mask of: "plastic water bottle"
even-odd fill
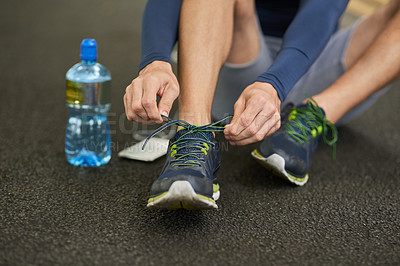
[[[96,62],[97,58],[97,45],[95,39],[84,39],[81,44],[81,52],[80,57],[82,61],[70,68],[66,74],[66,103],[69,113],[69,117],[66,130],[66,138],[65,151],[68,162],[77,166],[99,166],[108,163],[111,157],[109,124],[106,115],[110,108],[111,80],[110,72],[103,66]]]

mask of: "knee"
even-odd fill
[[[234,13],[235,21],[245,22],[248,21],[253,21],[254,18],[256,13],[255,10],[255,1],[253,0],[236,0],[235,2],[235,6]]]

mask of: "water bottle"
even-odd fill
[[[73,165],[80,166],[87,166],[96,167],[108,163],[111,157],[109,124],[106,115],[110,108],[111,80],[110,72],[103,66],[96,62],[97,58],[97,45],[95,39],[84,39],[81,44],[80,62],[71,67],[66,74],[66,105],[69,112],[69,116],[66,131],[66,136],[65,151],[68,162]]]

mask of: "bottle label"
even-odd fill
[[[66,80],[66,104],[91,105],[102,105],[111,103],[111,81],[100,82],[94,83],[87,83],[77,82]]]

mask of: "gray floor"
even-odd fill
[[[336,161],[331,160],[332,150],[322,145],[315,154],[309,183],[300,189],[290,186],[265,171],[250,158],[249,153],[256,145],[241,148],[230,147],[223,153],[223,163],[219,176],[222,194],[217,211],[177,212],[148,210],[144,208],[150,185],[161,169],[163,159],[151,164],[118,159],[117,152],[132,143],[132,134],[138,127],[124,119],[122,97],[126,86],[136,74],[140,49],[140,19],[144,1],[121,0],[109,1],[90,0],[84,1],[0,1],[0,3],[0,191],[0,265],[57,264],[80,265],[103,264],[233,264],[400,264],[400,185],[399,84],[386,94],[366,113],[351,124],[338,130],[340,134]],[[95,37],[99,45],[99,60],[110,69],[113,75],[112,107],[110,115],[114,156],[108,165],[95,169],[73,167],[67,164],[63,150],[67,111],[65,107],[65,71],[78,60],[80,40],[86,37]]]

